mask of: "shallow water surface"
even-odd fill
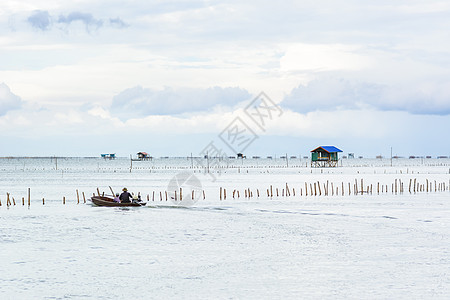
[[[128,299],[167,298],[200,299],[223,298],[249,298],[280,299],[284,298],[349,299],[423,298],[446,299],[450,285],[450,233],[450,191],[432,193],[334,196],[324,197],[262,197],[218,200],[217,187],[237,188],[258,187],[262,190],[269,184],[288,184],[298,187],[305,181],[320,178],[346,180],[354,180],[356,171],[348,169],[342,174],[314,174],[301,169],[279,170],[276,175],[253,171],[249,173],[226,172],[214,183],[201,179],[208,196],[189,207],[178,207],[170,202],[150,201],[146,207],[130,208],[104,208],[82,203],[76,204],[74,193],[75,188],[91,193],[97,186],[119,188],[125,183],[136,190],[163,189],[176,170],[152,173],[82,172],[69,171],[60,178],[56,170],[30,171],[3,171],[1,180],[0,235],[0,295],[2,299],[102,299],[121,298]],[[32,186],[32,205],[5,207],[5,191],[25,197],[26,188]],[[390,175],[380,175],[377,180],[390,180],[398,175],[393,170]],[[448,173],[436,171],[439,180],[448,180]],[[61,202],[61,195],[69,197],[65,206]],[[40,201],[43,194],[48,199],[44,206]],[[361,173],[374,173],[362,168]]]

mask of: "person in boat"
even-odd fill
[[[113,201],[119,203],[121,202],[119,197],[119,193],[116,193],[115,197],[114,197]]]
[[[132,202],[135,203],[139,202],[138,196],[133,194],[132,197]]]
[[[131,203],[132,196],[127,190],[127,188],[123,188],[122,193],[119,198],[122,204],[123,203]]]

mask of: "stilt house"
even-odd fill
[[[334,146],[321,146],[311,151],[311,167],[337,167],[338,165],[338,153],[343,151]]]

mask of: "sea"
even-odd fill
[[[156,158],[146,161],[132,161],[128,158],[113,159],[48,157],[44,158],[0,158],[0,299],[448,299],[450,288],[450,159],[341,159],[337,168],[311,168],[309,160],[304,158],[257,158],[239,159],[183,157],[175,158]],[[94,206],[89,199],[94,194],[110,194],[119,192],[125,187],[134,194],[140,194],[147,206],[124,208]]]

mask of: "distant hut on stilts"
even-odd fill
[[[311,167],[337,167],[338,165],[338,153],[343,151],[334,146],[321,146],[311,151]]]
[[[138,152],[137,155],[137,159],[134,161],[140,161],[151,160],[152,158],[148,153],[144,152]]]

